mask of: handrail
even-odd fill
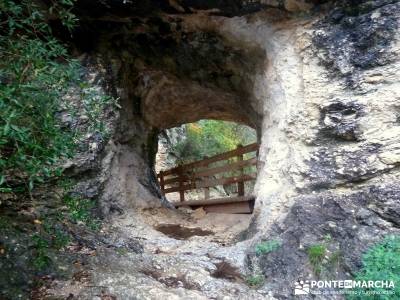
[[[237,183],[238,189],[238,197],[244,196],[244,181],[256,180],[256,173],[245,174],[245,167],[256,165],[259,147],[258,142],[244,146],[239,145],[236,149],[201,160],[178,166],[166,171],[160,171],[157,175],[163,194],[176,192],[180,192],[180,201],[183,202],[185,197],[184,193],[188,190],[201,188],[205,188],[205,199],[209,199],[209,188],[216,186]],[[240,171],[240,175],[236,176],[216,178],[210,178],[211,176],[231,171]],[[211,164],[233,158],[237,157],[237,161],[225,164],[226,165],[206,168]],[[244,160],[242,155],[256,151],[256,157]],[[166,188],[167,185],[175,185],[179,185]],[[203,167],[200,171],[195,169]],[[171,178],[164,177],[176,176]]]
[[[186,164],[178,166],[169,170],[163,172],[164,177],[165,176],[170,175],[178,172],[181,171],[209,165],[209,164],[214,163],[218,161],[225,160],[229,158],[238,156],[239,155],[251,152],[258,151],[259,145],[258,143],[254,143],[244,146],[240,146],[237,148],[233,150],[220,154],[201,160]]]
[[[257,161],[256,157],[251,159],[236,162],[222,166],[212,168],[204,170],[182,175],[183,179],[186,181],[197,179],[214,175],[220,173],[237,170],[243,167],[256,165]],[[174,183],[179,181],[179,177],[174,177],[172,178],[163,180],[165,185]]]
[[[249,201],[254,199],[254,195],[249,195],[247,196],[242,196],[226,198],[217,198],[210,200],[190,200],[179,203],[175,203],[176,208],[177,207],[184,206],[189,206],[191,205],[195,206],[213,204],[211,205],[220,204],[233,203],[244,202]]]
[[[256,175],[257,174],[254,173],[247,175],[229,177],[225,177],[217,179],[215,179],[200,181],[198,183],[194,181],[189,184],[176,187],[168,188],[164,190],[164,193],[169,193],[194,189],[205,188],[212,187],[220,185],[225,185],[235,183],[239,183],[241,182],[254,180],[256,179]]]

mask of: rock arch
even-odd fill
[[[109,33],[105,26],[95,49],[105,64],[122,106],[118,127],[110,143],[104,164],[103,209],[107,216],[112,210],[161,205],[152,165],[158,130],[207,117],[242,122],[258,129],[262,143],[260,157],[262,162],[257,184],[257,215],[246,237],[255,239],[269,237],[282,240],[283,250],[258,263],[265,275],[273,279],[267,284],[270,289],[279,286],[280,294],[290,299],[290,286],[299,275],[306,278],[312,270],[304,249],[323,240],[326,234],[332,235],[329,251],[342,250],[345,266],[337,272],[347,278],[346,269],[355,270],[365,247],[387,233],[398,232],[399,194],[396,182],[399,178],[398,134],[399,65],[398,4],[379,1],[357,4],[347,0],[333,10],[329,2],[325,14],[323,5],[305,14],[289,15],[288,11],[313,7],[313,3],[328,1],[266,1],[268,9],[250,16],[222,17],[223,13],[202,12],[188,13],[191,0],[172,8],[173,14],[144,15],[126,25],[126,15],[112,18],[108,15],[105,22],[117,22],[122,28]],[[240,6],[233,14],[243,12]],[[358,24],[354,30],[348,24]]]

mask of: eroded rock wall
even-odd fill
[[[154,14],[131,19],[127,21],[119,16],[107,17],[95,17],[89,20],[83,18],[81,30],[88,30],[87,35],[95,34],[90,56],[98,56],[108,68],[112,85],[121,107],[115,133],[111,138],[104,155],[102,177],[105,181],[100,200],[104,216],[112,215],[113,212],[122,213],[132,208],[156,207],[167,203],[162,198],[155,175],[154,168],[158,134],[165,129],[206,118],[234,121],[260,129],[261,115],[252,98],[252,88],[254,74],[261,72],[263,65],[257,62],[264,61],[264,52],[257,47],[240,48],[226,42],[219,33],[211,30],[201,31],[183,26],[181,17]],[[98,24],[94,31],[92,22]]]
[[[125,23],[111,34],[104,27],[96,49],[101,55],[109,56],[122,108],[118,132],[110,143],[110,171],[101,201],[108,210],[114,205],[121,208],[160,205],[159,194],[152,169],[154,157],[155,136],[159,130],[206,117],[242,122],[257,128],[261,134],[260,166],[256,189],[257,199],[253,225],[244,236],[249,238],[248,268],[258,267],[266,277],[266,287],[278,296],[290,299],[294,280],[316,278],[307,255],[309,246],[323,243],[328,248],[327,257],[340,252],[340,263],[321,275],[331,279],[348,279],[360,266],[360,256],[367,247],[387,234],[399,232],[399,193],[396,186],[399,179],[399,100],[400,96],[399,69],[399,1],[262,1],[261,6],[252,6],[257,12],[242,16],[244,6],[233,9],[234,13],[224,13],[224,7],[198,6],[190,2],[174,1],[173,8],[151,18],[136,19],[134,24],[115,17],[112,22]],[[281,250],[261,257],[254,254],[254,244],[261,239],[281,241]]]
[[[399,133],[398,118],[398,102],[400,97],[399,66],[399,38],[398,31],[400,7],[398,1],[375,1],[359,3],[342,3],[322,16],[287,20],[275,22],[266,15],[255,15],[251,18],[233,18],[224,23],[221,31],[238,43],[256,43],[266,51],[267,61],[264,77],[259,78],[255,91],[263,105],[262,143],[260,156],[261,164],[257,184],[256,225],[252,232],[266,240],[278,240],[282,242],[282,250],[260,257],[249,258],[249,265],[258,264],[267,279],[266,286],[279,295],[290,299],[294,283],[297,279],[334,278],[350,278],[359,267],[362,253],[372,244],[388,234],[399,233],[399,194],[396,187],[399,179],[398,162]],[[321,274],[315,274],[307,254],[307,248],[321,244],[326,246],[328,259],[336,254],[340,256],[339,262],[333,266],[326,265]]]

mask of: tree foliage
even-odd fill
[[[246,126],[231,122],[211,120],[202,120],[195,123],[185,124],[186,133],[186,137],[174,145],[172,149],[180,164],[198,160],[234,149],[240,144],[245,145],[252,143],[256,141],[256,135],[254,130]]]
[[[0,20],[1,24],[0,35],[0,191],[21,191],[31,190],[35,182],[42,182],[53,175],[60,175],[61,169],[54,167],[61,159],[72,156],[77,139],[76,132],[62,127],[58,115],[64,96],[73,86],[81,86],[80,79],[81,66],[78,62],[70,58],[66,47],[55,38],[48,23],[48,19],[58,19],[69,31],[75,26],[77,19],[71,12],[74,0],[53,0],[51,7],[42,7],[34,1],[28,1],[0,0]],[[104,103],[86,91],[82,93],[88,110],[89,121],[100,126],[96,116]]]

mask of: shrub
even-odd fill
[[[54,253],[54,250],[58,251],[61,250],[68,245],[71,241],[71,237],[62,224],[58,224],[55,220],[46,218],[40,223],[41,225],[38,231],[34,233],[31,237],[33,249],[34,250],[32,263],[35,268],[39,270],[43,270],[50,266],[54,262],[51,258]]]
[[[64,202],[68,208],[68,213],[69,217],[72,221],[76,223],[80,222],[84,224],[90,228],[90,229],[95,230],[99,229],[100,221],[92,215],[91,210],[95,207],[95,203],[93,200],[83,199],[80,197],[68,194],[64,196]]]
[[[348,300],[365,299],[365,292],[372,292],[368,297],[368,299],[380,299],[391,300],[400,299],[400,236],[388,236],[381,242],[372,247],[363,255],[362,260],[363,266],[359,272],[355,276],[354,280],[367,281],[377,281],[386,280],[394,282],[394,294],[390,295],[384,295],[385,289],[383,288],[370,288],[359,290],[357,295],[352,295],[348,296]]]
[[[70,133],[62,130],[56,118],[56,114],[61,97],[72,83],[78,80],[78,64],[68,58],[66,48],[52,36],[50,28],[45,21],[49,13],[60,18],[63,24],[70,29],[74,26],[76,19],[70,11],[74,2],[69,0],[52,1],[53,4],[49,11],[45,11],[37,6],[34,1],[21,1],[5,0],[0,2],[0,19],[2,26],[0,33],[0,100],[0,192],[9,191],[22,180],[25,184],[25,188],[32,189],[34,182],[39,182],[52,175],[57,174],[61,171],[50,167],[61,158],[72,154],[73,138]]]
[[[36,234],[32,236],[32,240],[34,244],[35,254],[35,255],[32,262],[35,267],[40,270],[44,269],[50,265],[51,263],[51,259],[49,255],[49,246],[50,248],[49,242],[45,238],[38,234]]]
[[[258,274],[256,275],[252,275],[247,277],[246,280],[247,284],[251,287],[252,287],[256,288],[261,286],[264,283],[265,279],[263,275]]]
[[[77,88],[81,98],[79,105],[88,119],[87,131],[103,134],[106,130],[99,117],[106,105],[116,100],[100,94],[97,90],[80,82],[82,69],[79,63],[69,57],[66,47],[53,36],[47,21],[49,17],[58,18],[67,29],[72,29],[77,20],[71,12],[74,0],[59,0],[51,1],[51,6],[48,11],[37,5],[35,1],[24,1],[2,0],[0,4],[0,21],[2,25],[0,33],[0,192],[21,192],[31,191],[36,183],[41,183],[55,176],[61,176],[62,170],[56,167],[60,160],[72,156],[81,136],[91,132],[80,132],[75,128],[63,128],[58,117],[61,108],[66,108],[73,116],[77,108],[69,106],[63,99],[66,94]]]
[[[322,263],[326,253],[326,246],[322,244],[317,244],[309,247],[307,251],[308,257],[311,264],[313,268],[314,273],[318,276],[319,276],[322,270]]]
[[[281,246],[281,243],[279,241],[275,240],[270,240],[272,241],[266,241],[262,242],[257,245],[256,246],[255,251],[257,255],[267,254],[276,250]]]

